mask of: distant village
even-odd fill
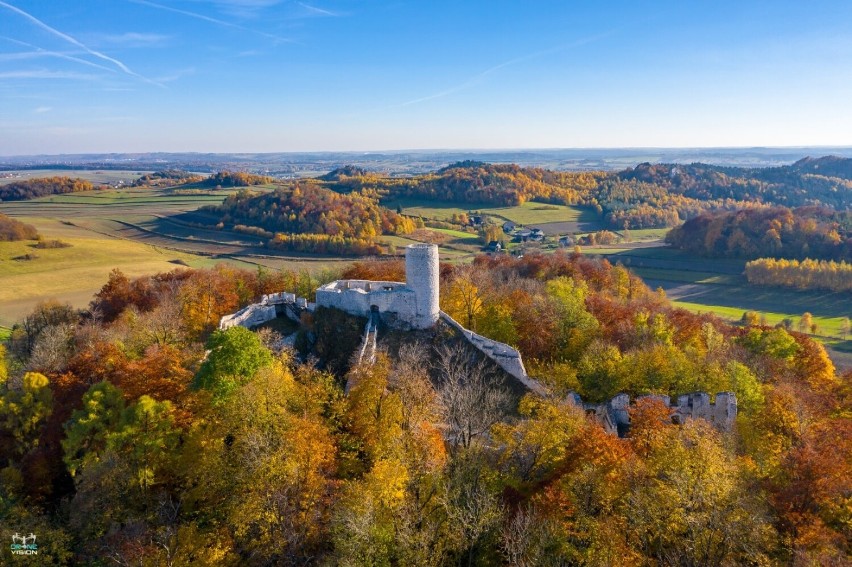
[[[506,220],[501,225],[502,231],[506,235],[506,239],[488,241],[483,248],[483,251],[487,253],[500,253],[505,251],[507,247],[504,242],[509,241],[516,243],[543,243],[547,237],[544,231],[537,227],[526,227],[510,220]],[[484,215],[473,212],[468,212],[469,225],[473,228],[480,229],[488,222],[488,218]],[[575,238],[570,235],[564,235],[557,238],[558,245],[561,247],[571,247],[580,241],[575,242]]]

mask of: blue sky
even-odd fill
[[[852,145],[852,1],[832,1],[515,1],[229,0],[0,0],[0,155],[162,151],[241,152],[471,148],[664,147]]]

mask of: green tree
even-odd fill
[[[236,326],[224,331],[215,331],[207,343],[207,347],[210,352],[196,376],[193,384],[195,388],[205,389],[211,392],[215,400],[221,400],[231,394],[235,389],[249,381],[260,368],[271,365],[273,359],[269,350],[265,348],[256,334],[240,326]]]
[[[594,340],[578,361],[577,376],[583,388],[582,394],[591,401],[604,401],[618,393],[623,387],[620,365],[623,356],[617,346]]]
[[[104,381],[90,387],[82,399],[82,408],[74,411],[65,426],[66,437],[62,442],[65,463],[73,478],[88,460],[97,461],[105,448],[108,436],[116,431],[122,414],[125,409],[125,402],[121,391],[108,382]]]
[[[131,468],[140,489],[144,492],[158,481],[158,473],[168,461],[177,442],[177,433],[174,427],[171,404],[167,401],[159,402],[148,396],[141,396],[137,403],[122,411],[118,431],[107,436],[107,448],[116,452]]]
[[[33,372],[29,372],[24,375],[20,388],[6,388],[0,397],[0,430],[5,430],[14,438],[15,452],[18,456],[22,456],[38,445],[38,440],[41,429],[52,411],[53,403],[53,397],[47,376]]]
[[[753,372],[746,366],[736,361],[729,361],[725,367],[724,372],[730,384],[730,388],[736,394],[738,408],[747,413],[756,413],[762,408],[764,401],[763,387]]]

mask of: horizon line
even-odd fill
[[[418,148],[359,150],[294,150],[272,151],[220,151],[178,150],[164,151],[160,150],[140,151],[98,151],[33,154],[0,154],[0,158],[36,158],[80,156],[115,155],[182,154],[207,155],[266,155],[289,154],[356,154],[361,155],[395,153],[487,153],[586,151],[645,151],[724,150],[786,150],[809,149],[833,149],[852,150],[852,145],[811,144],[813,145],[781,145],[777,146],[761,145],[721,146],[584,146],[562,147],[525,147],[503,148]]]

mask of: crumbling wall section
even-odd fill
[[[696,392],[679,396],[674,404],[669,396],[652,394],[637,396],[634,402],[649,398],[658,400],[669,409],[672,422],[682,424],[688,419],[704,419],[721,431],[728,432],[734,429],[737,413],[737,404],[736,395],[731,392],[717,392],[715,403],[711,403],[709,394],[702,392]],[[608,431],[623,436],[630,427],[629,409],[631,404],[630,396],[622,392],[605,403],[584,403],[575,392],[568,397],[585,409],[587,413],[594,414]]]
[[[547,388],[539,382],[528,375],[525,369],[520,352],[507,344],[492,340],[477,334],[465,328],[445,312],[440,311],[440,319],[461,333],[467,341],[496,363],[504,370],[515,378],[531,391],[542,396],[547,393]]]
[[[242,326],[247,328],[256,327],[276,318],[276,309],[274,305],[265,305],[261,303],[252,304],[233,314],[224,316],[220,321],[219,329],[224,330],[236,326]]]
[[[248,328],[256,327],[272,320],[282,314],[299,322],[300,298],[306,307],[307,301],[291,293],[281,292],[262,296],[260,302],[248,306],[235,313],[221,317],[219,330],[225,330],[234,326],[242,326]]]

